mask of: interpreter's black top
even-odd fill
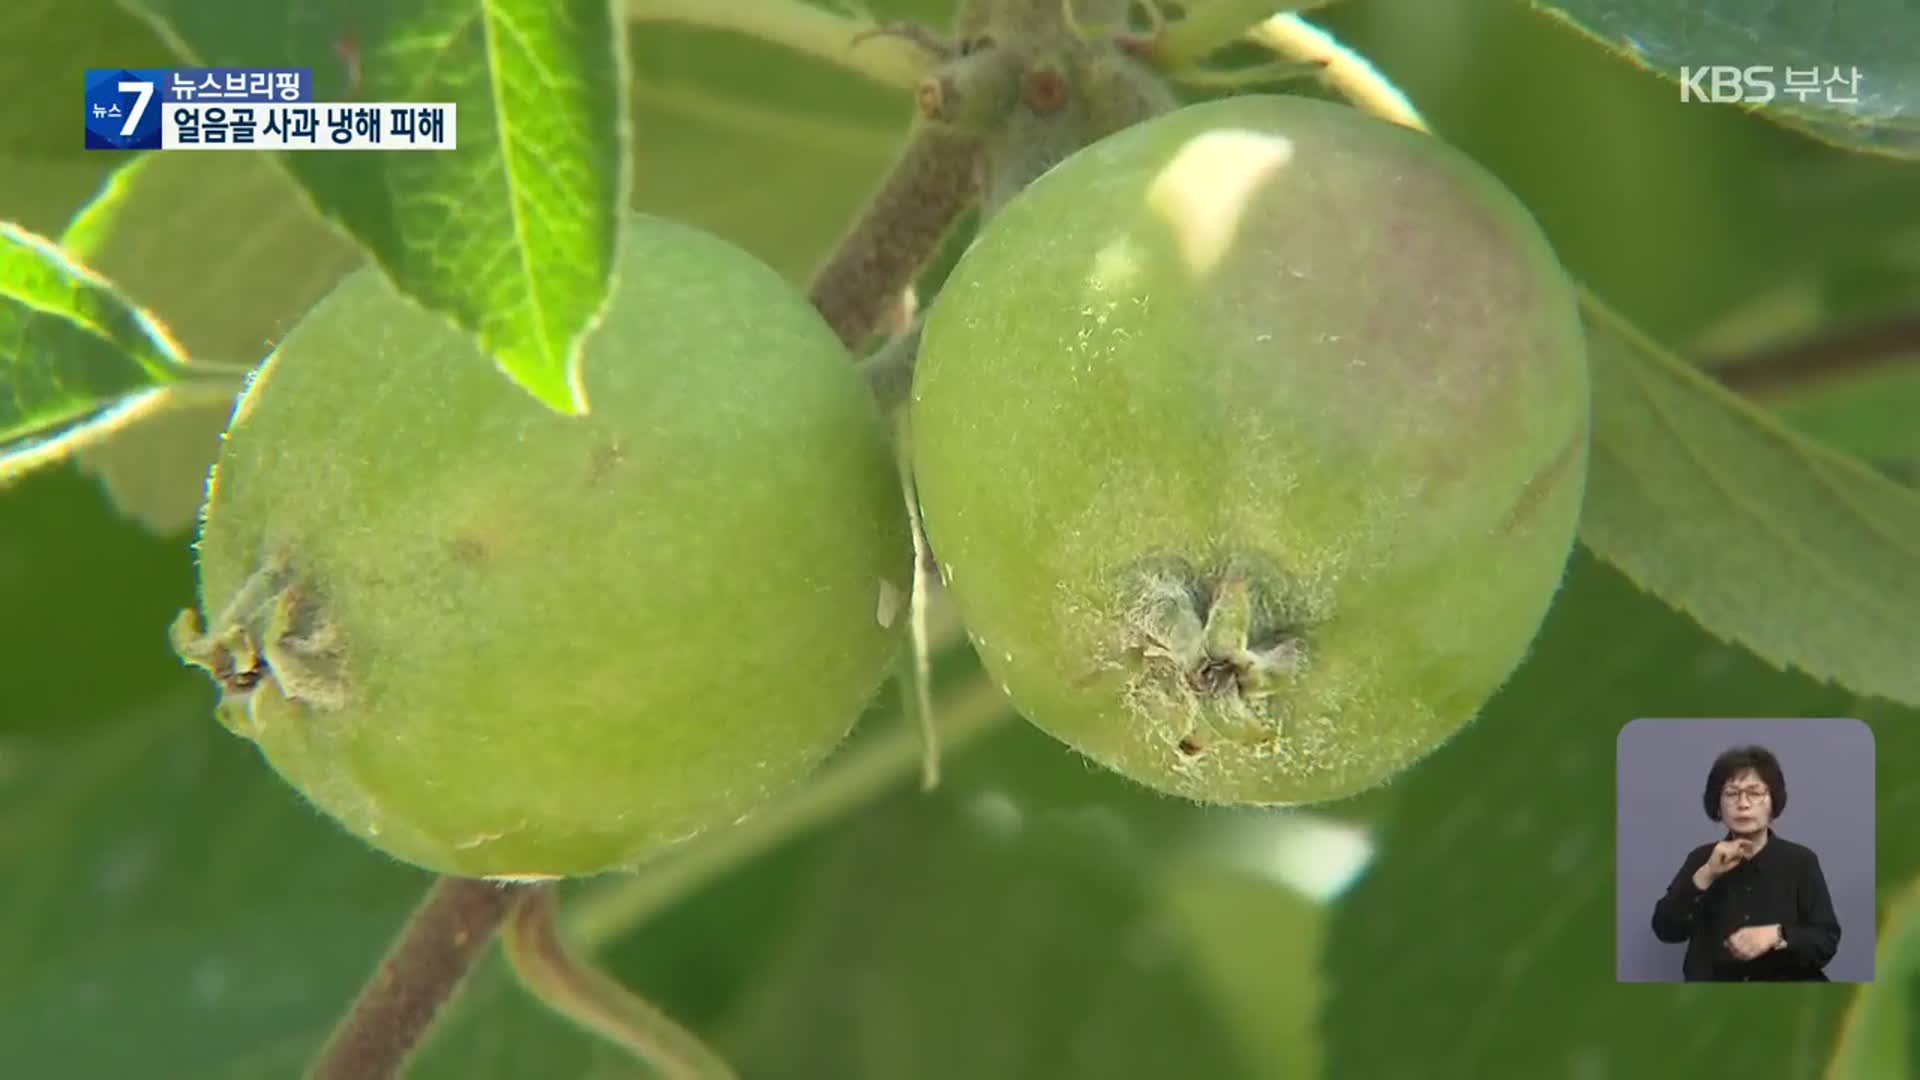
[[[1822,970],[1835,953],[1842,932],[1815,852],[1770,832],[1768,841],[1757,854],[1721,876],[1704,892],[1691,881],[1693,873],[1706,862],[1715,844],[1706,842],[1690,851],[1663,897],[1655,904],[1651,926],[1659,940],[1670,943],[1688,942],[1682,969],[1685,980],[1829,980]],[[1787,946],[1744,962],[1727,948],[1727,938],[1741,927],[1779,924]]]

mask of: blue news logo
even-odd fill
[[[162,85],[166,73],[164,69],[87,69],[85,89],[86,126],[86,148],[91,149],[145,150],[161,148]]]

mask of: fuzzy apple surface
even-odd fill
[[[1214,803],[1286,804],[1344,797],[1378,784],[1427,754],[1470,720],[1524,657],[1562,580],[1583,495],[1588,448],[1589,374],[1573,288],[1528,210],[1480,166],[1437,139],[1328,102],[1248,95],[1184,107],[1084,147],[1021,193],[984,227],[932,305],[921,345],[911,406],[915,470],[930,548],[985,665],[1028,720],[1110,768],[1159,790]]]
[[[377,848],[431,870],[481,877],[533,878],[582,874],[630,864],[674,841],[737,818],[808,771],[841,741],[882,679],[900,640],[912,555],[902,498],[879,412],[835,337],[798,291],[748,253],[692,227],[640,216],[625,224],[614,295],[582,358],[587,415],[560,416],[508,381],[464,334],[401,297],[373,270],[358,271],[308,313],[266,363],[237,406],[212,481],[198,548],[202,608],[175,623],[175,646],[225,686],[221,720],[256,742],[272,766],[315,804]]]

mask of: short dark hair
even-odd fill
[[[1758,745],[1734,746],[1722,752],[1715,760],[1709,771],[1703,796],[1703,802],[1707,817],[1716,822],[1721,820],[1721,793],[1728,780],[1743,771],[1753,770],[1766,785],[1770,794],[1770,817],[1778,818],[1786,809],[1788,795],[1783,773],[1777,758],[1770,750]]]

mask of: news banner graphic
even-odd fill
[[[451,150],[456,148],[456,109],[454,103],[313,102],[311,68],[228,68],[116,69],[88,68],[85,83],[87,149],[138,150]]]

